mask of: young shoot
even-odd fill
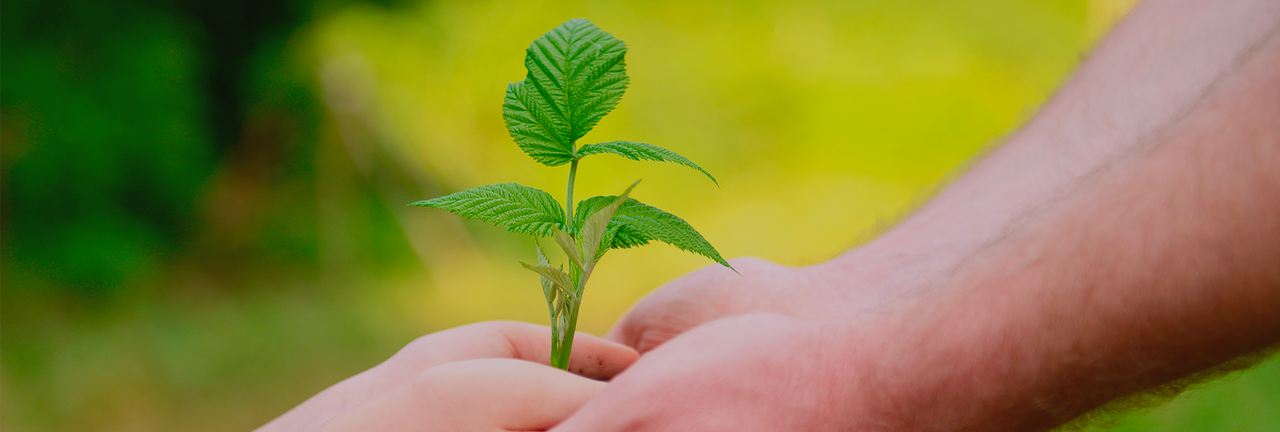
[[[549,192],[513,183],[490,184],[410,204],[441,209],[471,219],[486,221],[516,233],[534,236],[537,264],[521,263],[538,274],[551,318],[552,336],[551,365],[564,370],[568,367],[579,309],[587,281],[601,258],[608,250],[640,246],[656,240],[706,257],[732,269],[711,244],[682,219],[629,197],[638,181],[616,196],[596,196],[574,203],[575,176],[581,160],[591,155],[612,154],[633,160],[671,162],[697,170],[715,182],[711,174],[688,159],[662,147],[631,141],[612,141],[578,146],[578,141],[619,103],[628,85],[624,59],[627,45],[584,19],[571,19],[535,40],[526,51],[525,64],[528,73],[523,81],[508,84],[502,112],[508,131],[518,146],[535,161],[551,167],[569,165],[567,189],[563,206]],[[552,266],[536,239],[550,236],[568,258],[567,266]]]

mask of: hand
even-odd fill
[[[434,333],[417,339],[381,364],[332,386],[259,429],[258,432],[340,430],[366,422],[375,430],[393,430],[397,426],[413,425],[418,430],[495,430],[499,427],[537,425],[549,426],[570,413],[600,388],[599,383],[530,362],[546,364],[550,353],[550,329],[544,326],[513,322],[483,322]],[[578,333],[569,367],[587,378],[608,379],[629,366],[639,355],[633,350],[584,333]],[[509,360],[478,360],[474,359],[520,359],[528,362]],[[432,419],[415,425],[424,418]]]
[[[859,309],[858,305],[866,302],[866,290],[859,290],[854,283],[858,278],[827,265],[807,267],[787,267],[756,258],[739,258],[730,262],[742,275],[718,265],[709,266],[671,282],[642,299],[612,329],[606,338],[635,348],[643,354],[676,336],[702,324],[726,317],[764,312],[817,320],[838,318]]]
[[[321,427],[319,432],[407,431],[513,431],[546,430],[571,415],[607,384],[531,362],[511,359],[475,359],[432,367],[396,388],[339,414]]]
[[[852,388],[858,385],[848,377],[860,369],[852,356],[844,355],[839,341],[849,340],[841,327],[774,314],[752,314],[715,321],[692,330],[647,353],[629,369],[614,380],[574,416],[555,428],[554,432],[677,431],[807,431],[848,430],[854,419],[866,419],[859,410],[869,405],[852,401]]]

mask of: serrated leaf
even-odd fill
[[[581,257],[580,252],[572,236],[566,232],[559,229],[553,229],[554,237],[557,243],[568,257],[577,267],[579,269],[583,269],[583,261]]]
[[[551,236],[553,228],[564,226],[564,210],[556,199],[545,191],[513,183],[502,183],[482,186],[457,192],[444,196],[411,203],[410,205],[442,209],[456,214],[465,218],[481,220],[503,227],[512,232],[540,237]]]
[[[648,244],[652,240],[636,228],[619,222],[620,223],[611,223],[609,232],[606,236],[606,241],[610,248],[617,249],[629,248],[641,246]]]
[[[546,277],[540,275],[540,281],[548,306],[551,319],[554,321],[559,312],[556,301],[557,295],[557,291],[552,281]],[[539,266],[550,267],[550,263],[539,245],[535,240],[535,245]]]
[[[528,72],[524,80],[508,86],[503,108],[504,116],[509,132],[518,145],[538,162],[551,166],[557,166],[572,161],[574,143],[589,131],[618,104],[629,82],[625,72],[626,44],[584,19],[572,19],[536,39],[527,50],[525,64]]]
[[[718,181],[707,171],[683,156],[661,147],[645,143],[626,141],[612,141],[601,143],[584,145],[578,149],[575,157],[580,158],[590,155],[607,153],[621,156],[636,161],[654,161],[671,162],[691,168],[701,172],[718,185]]]
[[[731,269],[733,269],[704,237],[685,221],[676,216],[638,201],[629,197],[615,212],[608,228],[613,235],[608,248],[621,248],[639,246],[655,240],[669,244],[683,250],[704,256]],[[583,200],[577,204],[575,220],[580,220],[583,215],[590,214],[614,202],[618,198],[614,196],[598,196]]]
[[[629,194],[639,182],[639,180],[631,185],[619,196],[609,203],[589,215],[583,224],[579,237],[582,243],[582,257],[593,262],[600,256],[600,252],[607,251],[608,246],[600,247],[609,225],[619,207],[626,201]]]
[[[526,268],[537,273],[542,277],[551,281],[555,288],[559,290],[561,296],[576,300],[576,295],[572,287],[572,278],[562,270],[545,265],[532,265],[522,262],[521,264]]]
[[[509,133],[520,148],[536,161],[548,166],[560,166],[573,160],[572,144],[563,140],[567,134],[567,126],[559,115],[542,108],[541,95],[534,92],[523,81],[508,84],[503,106],[503,114]]]

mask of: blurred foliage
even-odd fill
[[[242,430],[254,427],[346,376],[374,365],[417,335],[468,322],[490,319],[546,320],[536,277],[514,264],[533,253],[527,239],[405,203],[480,184],[511,180],[553,191],[563,187],[565,172],[528,163],[506,134],[499,111],[505,83],[523,78],[523,50],[534,37],[571,17],[587,17],[628,43],[632,86],[618,109],[585,138],[590,142],[628,137],[672,148],[717,174],[720,189],[679,168],[602,157],[579,173],[582,196],[610,193],[643,176],[635,196],[686,218],[728,257],[754,255],[797,266],[826,260],[894,220],[968,159],[1028,118],[1132,0],[826,1],[427,2],[287,1],[8,1],[0,5],[0,137],[3,147],[0,325],[0,428],[7,431],[156,430]],[[1273,361],[1243,376],[1201,387],[1162,407],[1119,420],[1114,430],[1271,430],[1280,424],[1280,364]],[[707,262],[673,248],[656,246],[612,253],[586,295],[580,329],[600,334],[645,292]]]

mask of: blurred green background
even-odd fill
[[[508,138],[499,111],[506,83],[523,79],[523,50],[534,38],[569,18],[586,16],[627,43],[631,89],[588,140],[635,139],[684,153],[718,176],[721,188],[680,167],[601,157],[580,171],[580,196],[613,193],[638,178],[647,179],[636,196],[687,219],[728,257],[757,256],[792,265],[818,263],[865,239],[867,233],[896,219],[964,161],[1029,118],[1133,0],[825,1],[255,1],[4,1],[0,15],[0,135],[3,145],[3,218],[0,305],[0,428],[6,431],[223,431],[252,429],[340,379],[372,366],[418,335],[478,320],[513,319],[544,324],[545,308],[535,276],[516,265],[533,254],[528,239],[405,203],[485,183],[515,181],[553,191],[563,187],[564,170],[532,164]],[[1280,364],[1272,360],[1246,373],[1194,389],[1169,404],[1120,418],[1114,431],[1267,431],[1280,429]],[[601,334],[637,299],[660,284],[709,262],[665,245],[617,252],[597,272],[580,319],[583,331]]]

